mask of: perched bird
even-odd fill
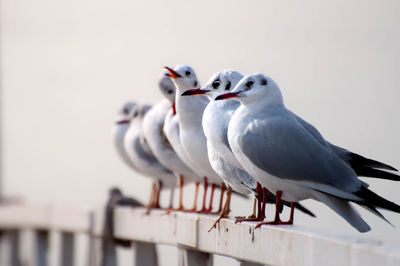
[[[199,85],[195,72],[189,65],[180,65],[173,68],[165,67],[169,72],[168,76],[172,79],[177,89],[177,91],[175,99],[176,111],[179,115],[178,117],[179,127],[179,133],[182,146],[188,157],[191,162],[190,165],[194,167],[195,172],[204,178],[204,194],[202,207],[200,212],[210,213],[212,208],[212,204],[214,189],[217,183],[221,183],[222,179],[218,175],[212,168],[208,159],[206,140],[201,123],[203,112],[209,102],[208,98],[204,96],[188,97],[181,97],[181,94],[187,90],[197,88]],[[208,181],[211,181],[211,192],[209,208],[206,208],[206,194]]]
[[[232,152],[228,142],[228,138],[227,133],[230,120],[236,109],[240,106],[239,102],[233,100],[219,101],[214,101],[215,98],[221,94],[231,91],[241,79],[243,75],[237,71],[231,70],[225,70],[213,75],[206,84],[201,88],[188,90],[182,94],[183,96],[200,95],[206,95],[211,100],[204,111],[202,122],[203,129],[207,140],[207,147],[209,160],[214,170],[222,177],[228,188],[225,204],[218,218],[211,229],[215,228],[221,218],[226,218],[229,213],[229,209],[231,190],[235,191],[241,194],[247,195],[253,192],[259,192],[258,197],[263,203],[262,209],[258,210],[258,217],[255,217],[255,204],[253,214],[247,219],[241,219],[236,221],[250,220],[255,221],[263,221],[265,217],[265,202],[275,203],[275,196],[271,193],[264,199],[262,194],[257,186],[257,181],[249,174],[244,170]],[[310,215],[314,216],[312,213],[299,204],[298,208]],[[285,205],[290,206],[290,202],[283,202]],[[240,166],[236,168],[233,164]]]
[[[244,77],[231,92],[218,96],[215,100],[234,99],[242,103],[233,115],[228,130],[228,140],[233,152],[243,167],[260,183],[277,196],[277,204],[282,199],[292,202],[310,198],[323,202],[335,211],[360,232],[370,231],[370,227],[350,204],[351,201],[366,208],[381,218],[387,221],[376,208],[381,208],[400,213],[400,206],[381,197],[367,188],[368,184],[360,180],[353,169],[334,152],[316,129],[314,134],[310,133],[294,114],[285,108],[279,87],[271,78],[262,74],[254,74]],[[285,223],[293,223],[293,215],[288,222],[282,222],[279,217],[280,212],[276,211],[274,224]]]
[[[159,162],[166,168],[172,171],[179,179],[180,190],[179,197],[179,206],[177,210],[184,210],[182,202],[184,178],[187,184],[201,179],[179,158],[164,132],[164,124],[167,113],[171,110],[172,106],[171,102],[167,98],[158,103],[145,114],[142,127],[144,135],[151,150]],[[163,95],[167,97],[175,97],[175,87],[170,78],[163,74],[160,79],[159,83],[159,87]],[[172,202],[170,202],[169,210],[172,210]]]
[[[129,115],[132,109],[135,107],[136,103],[134,102],[126,102],[118,112],[117,119],[112,128],[112,140],[118,154],[124,163],[134,170],[137,171],[134,165],[129,158],[126,152],[124,145],[124,139],[127,131],[128,131],[130,123]]]
[[[124,140],[124,148],[130,160],[138,172],[143,175],[149,177],[155,181],[149,203],[148,208],[159,208],[159,195],[162,188],[167,188],[172,190],[176,184],[176,178],[173,172],[162,165],[155,157],[147,143],[142,127],[144,115],[151,109],[151,105],[141,105],[137,104],[131,111],[128,118],[131,122],[128,130],[126,133]],[[171,198],[173,194],[171,191]]]
[[[180,139],[179,114],[176,113],[175,102],[176,87],[167,75],[168,79],[163,79],[161,80],[163,84],[162,87],[166,88],[167,93],[164,93],[164,95],[169,102],[171,103],[171,107],[167,114],[165,118],[163,130],[167,138],[173,149],[185,165],[194,173],[196,177],[195,184],[195,189],[193,205],[191,209],[185,211],[196,211],[199,186],[200,181],[202,180],[201,173],[196,172],[197,165],[190,159],[184,150]],[[180,184],[183,188],[184,182],[184,178]]]

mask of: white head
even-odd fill
[[[175,100],[175,96],[176,88],[174,84],[171,79],[167,75],[166,77],[167,73],[164,72],[160,78],[158,84],[160,89],[162,93],[171,103],[172,104],[174,104]]]
[[[201,88],[188,90],[183,93],[182,96],[187,96],[203,94],[207,95],[210,99],[214,100],[218,95],[226,93],[231,91],[243,77],[242,73],[232,70],[225,70],[220,72],[213,75],[206,84],[206,85]]]
[[[142,121],[146,113],[151,109],[151,105],[143,104],[136,104],[129,114],[128,119],[133,123]]]
[[[284,106],[282,97],[281,92],[277,84],[269,77],[261,73],[257,73],[246,76],[242,79],[240,81],[232,91],[219,96],[214,100],[232,99],[236,100],[240,102],[245,105],[257,102],[262,102],[269,106]]]
[[[130,113],[135,106],[137,104],[134,102],[129,102],[131,101],[127,102],[118,110],[116,123],[119,124],[125,124],[130,122],[129,118],[128,118]]]
[[[193,69],[188,65],[179,65],[174,67],[174,69],[167,67],[165,68],[170,72],[166,75],[171,78],[175,85],[180,96],[183,92],[189,89],[193,89],[198,87],[199,85],[196,75]]]

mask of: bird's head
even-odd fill
[[[244,77],[240,81],[231,92],[230,92],[217,96],[215,100],[233,99],[238,101],[245,105],[250,103],[262,101],[269,105],[283,105],[282,95],[278,86],[271,78],[261,73],[256,73]]]
[[[214,74],[206,84],[206,85],[201,88],[193,89],[185,91],[181,96],[186,96],[204,94],[213,100],[219,95],[229,92],[233,89],[243,76],[242,74],[236,71],[232,70],[225,70],[218,73]]]
[[[120,109],[117,114],[117,118],[116,123],[119,124],[127,124],[130,122],[129,115],[131,111],[135,106],[137,104],[134,102],[129,102],[131,101],[127,102],[120,108]]]
[[[186,65],[178,65],[173,68],[165,67],[167,69],[168,73],[165,74],[169,77],[170,77],[176,86],[179,94],[181,94],[185,91],[189,89],[193,89],[198,87],[199,85],[199,81],[198,83],[197,77],[194,71],[190,66]]]

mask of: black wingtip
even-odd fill
[[[316,215],[305,207],[299,203],[296,202],[295,204],[295,208],[296,208],[302,212],[314,218],[316,218]]]
[[[350,153],[350,164],[355,167],[365,167],[381,169],[389,170],[394,171],[398,171],[397,169],[387,164],[371,159],[367,158],[355,153]]]
[[[396,204],[393,202],[389,201],[378,195],[372,191],[367,188],[362,186],[359,191],[353,194],[363,199],[363,201],[356,203],[369,207],[375,207],[384,209],[392,211],[398,213],[400,213],[400,206]]]
[[[354,170],[358,176],[368,177],[382,179],[396,181],[400,181],[400,176],[396,174],[388,172],[382,170],[365,167],[353,167]]]

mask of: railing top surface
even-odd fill
[[[205,252],[229,256],[241,260],[271,265],[349,265],[353,266],[382,265],[400,265],[400,249],[386,247],[380,241],[356,238],[357,237],[335,235],[299,226],[264,226],[259,229],[255,229],[255,224],[246,222],[236,225],[232,219],[223,219],[218,229],[208,232],[216,217],[212,216],[182,213],[172,213],[164,216],[165,211],[153,211],[147,216],[144,209],[120,207],[116,209],[114,227],[116,237],[124,239],[167,244],[189,247]]]
[[[88,211],[76,209],[53,207],[44,207],[25,205],[0,205],[0,229],[21,229],[52,230],[52,229],[56,230],[80,233],[89,232],[91,225],[91,213]]]
[[[115,211],[114,218],[114,228],[115,236],[122,239],[173,245],[194,249],[204,252],[229,256],[241,260],[270,265],[291,265],[302,266],[337,265],[360,266],[378,265],[382,266],[391,265],[400,265],[400,248],[386,247],[379,241],[343,235],[336,235],[299,226],[264,226],[259,229],[255,229],[255,224],[246,222],[236,225],[233,220],[223,219],[218,228],[208,233],[208,230],[214,222],[215,216],[181,213],[172,213],[166,216],[164,211],[154,210],[147,216],[144,208],[117,207]],[[65,209],[49,207],[15,206],[0,206],[0,230],[14,229],[57,230],[73,232],[93,232],[97,235],[101,235],[103,226],[103,208],[97,210],[94,217],[90,211]]]

